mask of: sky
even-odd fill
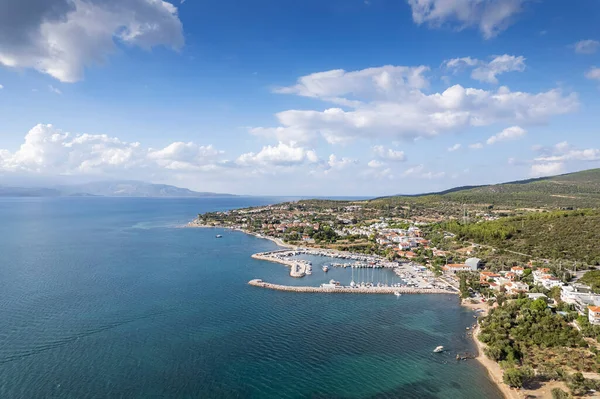
[[[371,196],[431,192],[458,186],[506,182],[600,167],[600,29],[600,4],[595,0],[367,0],[19,0],[0,0],[0,184],[21,186],[77,183],[100,180],[129,179],[176,185],[196,190],[255,195]]]

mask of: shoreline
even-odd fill
[[[481,329],[478,322],[471,335],[475,343],[477,350],[477,355],[475,358],[485,369],[490,379],[499,389],[505,399],[522,399],[528,397],[534,397],[540,399],[552,399],[552,395],[551,390],[555,388],[560,388],[566,391],[566,386],[560,381],[541,382],[538,388],[534,389],[518,389],[511,388],[503,382],[503,376],[504,372],[498,363],[488,358],[484,352],[487,346],[478,339]],[[475,312],[478,308],[484,311],[480,312],[476,312],[480,316],[487,316],[489,309],[487,303],[481,303],[473,304],[461,299],[461,306],[469,309]]]

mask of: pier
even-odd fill
[[[335,288],[307,286],[291,286],[274,284],[262,281],[261,279],[253,279],[247,283],[253,286],[280,291],[307,293],[344,293],[373,294],[392,294],[396,293],[405,294],[452,294],[456,296],[457,292],[438,288],[425,288],[403,287],[361,287],[339,286]]]

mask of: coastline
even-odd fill
[[[521,399],[529,397],[534,397],[540,399],[552,399],[552,395],[551,390],[555,388],[567,389],[563,382],[557,381],[544,382],[540,383],[538,388],[534,389],[515,389],[511,388],[503,382],[503,371],[498,363],[488,358],[484,352],[487,346],[478,339],[481,330],[478,322],[473,332],[472,337],[475,343],[478,353],[476,359],[486,370],[490,379],[499,389],[506,399]],[[487,316],[488,312],[488,308],[487,304],[481,303],[473,304],[461,299],[461,306],[465,307],[474,311],[481,308],[482,312],[477,312],[481,316]]]

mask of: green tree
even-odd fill
[[[563,390],[559,388],[555,388],[551,390],[552,398],[553,399],[569,399],[572,397],[568,393]]]
[[[522,388],[525,381],[525,375],[520,369],[516,368],[510,368],[504,371],[503,378],[503,382],[511,387],[518,388]]]

